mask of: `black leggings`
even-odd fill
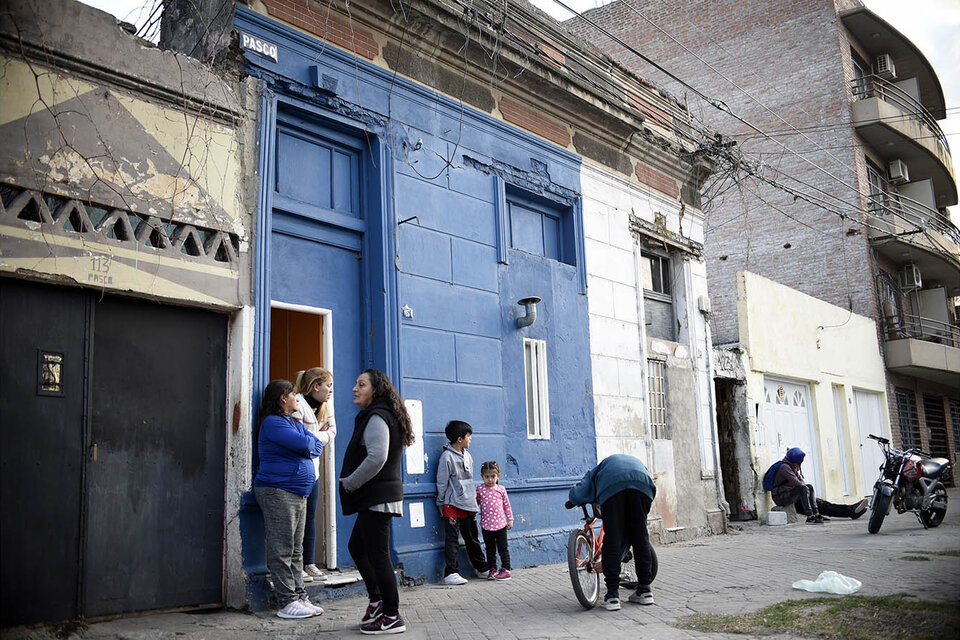
[[[358,513],[348,544],[348,549],[366,586],[370,602],[383,601],[383,615],[398,616],[399,600],[396,578],[390,555],[390,523],[393,518],[390,514],[361,509]]]
[[[645,587],[652,583],[652,565],[646,519],[652,504],[651,498],[638,490],[626,489],[614,495],[601,505],[604,533],[604,539],[601,559],[607,592],[619,590],[622,553],[628,544],[632,545],[638,582]]]
[[[505,527],[496,531],[482,530],[482,534],[485,545],[488,570],[495,570],[497,566],[496,560],[498,550],[501,561],[500,567],[511,571],[511,564],[508,543],[507,528]]]

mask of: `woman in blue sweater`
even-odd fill
[[[301,619],[323,614],[323,609],[311,603],[303,586],[303,539],[306,516],[306,500],[316,480],[312,459],[322,454],[322,443],[300,423],[289,417],[299,407],[293,385],[288,380],[273,380],[264,391],[258,428],[259,467],[254,482],[254,492],[263,514],[264,521],[267,563],[272,577],[279,606],[278,618]]]

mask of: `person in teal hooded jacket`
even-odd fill
[[[632,545],[638,581],[637,591],[628,597],[628,601],[646,605],[654,604],[651,588],[652,580],[652,560],[646,520],[657,491],[654,481],[643,462],[631,455],[615,454],[606,458],[588,472],[579,483],[570,490],[566,508],[599,502],[604,526],[604,540],[601,559],[606,587],[604,605],[607,610],[619,610],[620,559],[627,544]]]

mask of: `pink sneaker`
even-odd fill
[[[487,579],[490,580],[495,580],[497,576],[498,572],[496,569],[490,569],[487,574]]]
[[[501,568],[493,577],[493,579],[498,580],[510,580],[512,576],[510,571],[505,568]]]

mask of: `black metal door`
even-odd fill
[[[87,462],[87,510],[85,539],[84,614],[91,617],[124,612],[218,603],[222,602],[222,573],[225,451],[226,317],[213,313],[145,302],[106,298],[95,307],[91,429],[91,446],[96,448],[96,459]]]
[[[0,626],[76,618],[79,569],[84,410],[85,362],[87,294],[80,290],[37,285],[0,277],[0,470],[0,572],[3,578],[0,593]]]

